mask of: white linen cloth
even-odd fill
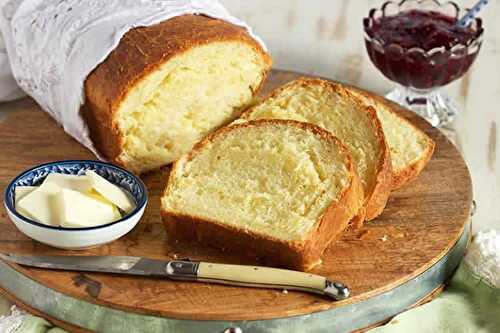
[[[16,83],[11,71],[8,57],[1,31],[0,32],[0,102],[14,100],[26,94],[19,88],[19,87]]]
[[[202,14],[227,21],[233,24],[244,27],[264,47],[263,43],[245,23],[230,15],[226,9],[216,0],[0,0],[0,32],[3,36],[9,67],[0,43],[0,101],[12,99],[20,96],[20,91],[13,83],[12,76],[21,89],[36,100],[40,106],[64,127],[65,131],[100,157],[89,136],[89,131],[79,111],[84,101],[84,82],[87,76],[118,44],[122,36],[131,28],[152,25],[176,16],[187,14]],[[9,66],[12,72],[10,76]]]

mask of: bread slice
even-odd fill
[[[220,129],[195,145],[193,150],[174,163],[161,202],[161,212],[169,237],[178,240],[192,240],[236,252],[240,255],[256,257],[264,264],[302,270],[307,270],[319,263],[322,252],[346,227],[363,203],[363,191],[349,153],[339,140],[329,133],[314,125],[288,120],[260,120],[237,124]]]
[[[366,200],[365,204],[366,220],[372,220],[381,213],[386,204],[391,189],[392,175],[390,156],[380,121],[377,117],[374,109],[363,104],[341,85],[326,80],[302,78],[291,82],[277,89],[266,98],[243,113],[241,118],[246,120],[268,118],[292,119],[312,123],[329,131],[341,140],[349,149],[352,155],[364,189]],[[358,221],[364,219],[358,217]]]
[[[116,48],[89,76],[85,82],[86,104],[83,111],[94,144],[106,158],[135,172],[140,173],[155,169],[172,162],[191,149],[195,143],[215,129],[235,119],[252,99],[264,81],[271,65],[271,58],[244,28],[236,26],[224,21],[199,15],[185,15],[173,18],[153,26],[135,28],[125,34]]]
[[[395,110],[395,106],[383,98],[373,95],[355,88],[348,88],[348,90],[359,98],[365,103],[375,109],[382,125],[386,140],[390,150],[393,172],[393,181],[392,188],[397,189],[411,181],[417,177],[431,158],[435,147],[434,141],[409,121],[398,114]]]

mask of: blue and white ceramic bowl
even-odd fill
[[[129,232],[138,223],[144,212],[147,202],[147,190],[143,182],[133,174],[121,168],[108,163],[89,160],[67,160],[65,161],[58,161],[40,165],[25,171],[15,178],[6,189],[4,197],[4,203],[9,217],[20,231],[29,237],[40,242],[54,247],[73,250],[93,247],[105,244],[117,239]],[[57,226],[50,226],[37,222],[25,217],[15,210],[15,186],[39,186],[49,173],[57,173],[75,175],[83,175],[88,170],[92,170],[109,181],[125,190],[135,202],[136,208],[120,220],[103,225],[81,228],[69,228]]]

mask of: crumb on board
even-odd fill
[[[173,256],[173,259],[178,259],[178,258],[177,254],[173,254],[172,258]]]
[[[357,235],[356,235],[358,239],[365,239],[369,237],[370,235],[369,236],[369,231],[365,229],[361,229],[363,230],[359,231]]]
[[[284,289],[282,291],[283,294],[288,294],[288,290]]]
[[[388,237],[389,236],[385,235],[381,238],[381,241],[385,242],[386,240],[387,242]]]

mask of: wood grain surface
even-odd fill
[[[443,257],[459,238],[468,219],[472,195],[470,175],[464,162],[458,151],[444,136],[408,111],[401,110],[402,114],[427,132],[437,143],[433,159],[416,181],[393,193],[383,214],[360,230],[347,233],[326,251],[322,265],[312,271],[350,285],[353,296],[348,300],[337,302],[306,293],[246,288],[111,275],[54,271],[11,266],[18,271],[38,282],[62,293],[91,302],[133,312],[165,316],[172,318],[207,320],[249,320],[285,317],[325,310],[359,301],[388,290],[417,276]],[[168,173],[168,167],[160,171],[142,177],[148,187],[150,199],[145,215],[133,231],[113,243],[97,248],[78,252],[57,250],[31,240],[19,232],[7,217],[3,207],[0,218],[0,252],[27,254],[90,255],[130,255],[164,259],[183,258],[230,263],[246,263],[236,256],[191,244],[168,243],[159,214],[159,197]],[[31,100],[25,99],[11,105],[14,110],[0,124],[0,187],[3,191],[10,180],[25,169],[37,164],[60,159],[93,159],[92,154],[71,138]],[[295,72],[273,71],[264,89],[264,93],[270,89],[297,77]]]

